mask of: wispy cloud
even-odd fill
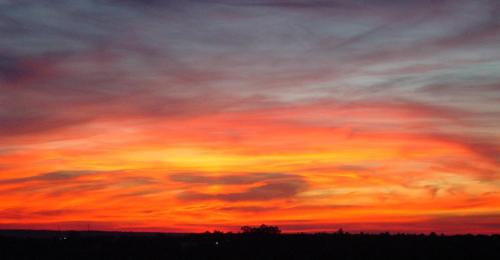
[[[171,180],[187,183],[194,183],[210,185],[230,185],[257,184],[257,186],[247,188],[243,191],[239,192],[209,194],[197,192],[193,190],[184,191],[178,196],[182,200],[209,200],[238,201],[262,201],[276,199],[282,199],[291,198],[307,188],[307,183],[301,176],[288,174],[276,173],[269,174],[263,173],[249,173],[238,175],[226,175],[218,177],[212,177],[200,175],[192,175],[188,174],[182,175],[173,175]]]
[[[20,178],[4,179],[0,180],[0,184],[12,184],[30,182],[34,181],[49,182],[67,181],[70,180],[75,179],[83,175],[91,174],[96,172],[88,171],[60,171],[56,172],[43,173],[38,175],[27,177]]]

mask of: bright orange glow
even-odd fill
[[[346,124],[341,127],[301,124],[302,120],[321,122],[325,118],[314,118],[322,112],[307,107],[302,110],[286,111],[234,112],[173,122],[136,123],[133,118],[125,122],[108,120],[101,123],[94,123],[83,128],[31,136],[14,136],[5,142],[12,150],[1,157],[0,165],[9,165],[1,172],[1,225],[5,227],[53,228],[59,226],[70,228],[86,228],[86,222],[102,229],[123,230],[201,231],[211,228],[233,230],[242,224],[276,223],[289,230],[314,231],[348,227],[354,230],[391,230],[461,232],[491,232],[496,230],[477,220],[475,216],[491,216],[484,221],[495,221],[500,205],[497,166],[457,141],[415,133],[376,131]],[[459,229],[447,226],[447,218],[472,222],[475,226]],[[411,122],[412,115],[390,118],[400,123]],[[86,135],[94,129],[111,128],[119,130]],[[378,116],[374,114],[358,114],[358,118]],[[333,113],[329,119],[336,120]]]
[[[0,228],[95,229],[187,232],[211,230],[237,230],[244,225],[277,225],[286,232],[347,230],[364,231],[471,233],[500,233],[500,92],[499,1],[349,1],[264,0],[176,1],[79,1],[0,1]]]

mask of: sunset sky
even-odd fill
[[[390,232],[500,233],[500,0],[415,1],[363,0],[310,1],[302,0],[174,0],[90,0],[72,1],[0,0],[0,229],[88,229],[134,231],[197,232],[211,230],[237,231],[241,225],[271,224],[280,226],[285,232],[346,231]]]

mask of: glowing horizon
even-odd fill
[[[270,1],[134,1],[90,0],[69,3],[0,1],[0,198],[0,228],[65,229],[133,230],[138,231],[193,232],[212,230],[237,231],[241,225],[276,224],[286,232],[345,231],[385,232],[500,233],[500,51],[500,3],[493,1],[344,1]]]

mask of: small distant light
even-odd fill
[[[219,242],[217,241],[216,240],[215,245],[219,245]]]
[[[68,237],[63,237],[63,240],[66,240],[67,238]]]

